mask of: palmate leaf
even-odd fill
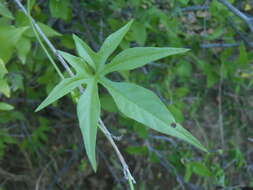
[[[129,22],[117,31],[108,36],[102,45],[98,53],[99,57],[101,57],[101,63],[99,64],[103,65],[106,61],[107,59],[119,45],[125,35],[128,31],[133,21],[132,19],[130,22]]]
[[[96,53],[81,39],[77,36],[75,35],[73,35],[73,37],[77,51],[77,52],[91,67],[96,70],[96,66],[94,60],[95,62]]]
[[[79,74],[87,77],[90,76],[88,70],[88,68],[86,62],[82,59],[84,58],[78,57],[77,57],[68,53],[62,51],[58,51],[70,65],[74,68],[78,75]]]
[[[83,77],[84,76],[75,76],[75,77],[64,79],[57,85],[54,88],[50,93],[46,99],[39,105],[35,111],[35,112],[39,111],[47,106],[52,103],[59,99],[65,95],[69,93],[75,88],[79,86],[83,83],[85,83],[89,80],[88,79]]]
[[[105,66],[104,72],[105,74],[111,72],[115,71],[128,70],[134,69],[145,65],[146,64],[168,56],[183,53],[189,51],[189,49],[181,48],[167,48],[147,47],[137,47],[135,48],[130,48],[123,51],[116,56],[110,63]]]
[[[128,117],[137,121],[155,130],[165,134],[173,136],[186,141],[191,144],[200,149],[206,152],[206,150],[196,138],[194,137],[185,129],[178,123],[175,128],[175,122],[174,118],[167,108],[155,94],[149,90],[134,84],[123,82],[113,82],[105,78],[99,81],[103,84],[112,96],[116,104],[120,111]]]
[[[96,141],[97,129],[98,121],[100,114],[100,103],[98,94],[97,83],[95,79],[91,79],[88,83],[87,88],[83,94],[80,98],[77,105],[77,112],[80,126],[83,138],[86,151],[87,154],[93,168],[95,172],[97,168],[96,159],[96,150],[95,152],[96,145]]]

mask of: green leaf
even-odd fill
[[[145,156],[145,155],[147,156],[148,155],[148,151],[147,147],[143,146],[129,146],[124,150],[130,154],[135,155],[140,155]]]
[[[212,176],[212,174],[210,170],[203,164],[205,163],[193,162],[192,161],[191,165],[193,172],[200,176],[207,177],[208,177]]]
[[[17,41],[16,47],[18,56],[22,63],[25,64],[27,55],[29,52],[31,48],[31,43],[30,39],[23,37],[22,36],[18,42]]]
[[[137,68],[142,66],[146,64],[168,56],[187,52],[190,50],[183,48],[166,48],[146,47],[137,47],[135,48],[130,48],[123,51],[114,58],[109,64],[105,66],[105,68],[104,72],[107,73],[115,71],[125,70],[129,70]]]
[[[119,45],[121,41],[125,35],[128,31],[130,27],[133,22],[133,20],[127,23],[127,24],[117,31],[108,36],[101,47],[98,53],[101,58],[101,63],[99,64],[103,65],[106,61],[107,59]]]
[[[46,25],[42,23],[38,23],[39,26],[44,33],[47,37],[52,37],[61,36],[61,34],[47,25]]]
[[[51,15],[56,18],[60,18],[66,20],[70,17],[71,13],[70,2],[69,0],[50,0],[49,5]]]
[[[15,108],[11,105],[3,102],[0,102],[0,110],[7,111],[14,109]]]
[[[129,83],[123,82],[113,82],[105,78],[100,81],[106,88],[113,97],[117,106],[118,106],[119,110],[128,117],[137,121],[155,130],[165,134],[173,136],[186,141],[191,144],[204,151],[206,150],[195,137],[194,137],[186,130],[179,124],[173,125],[176,123],[174,118],[167,108],[153,92],[137,85]]]
[[[26,30],[29,29],[29,26],[21,27],[15,28],[17,27],[10,26],[6,27],[2,26],[4,27],[0,27],[0,41],[4,41],[4,46],[6,47],[15,46],[17,42],[18,42]]]
[[[5,5],[4,3],[0,2],[0,15],[2,15],[2,16],[10,19],[14,19],[13,15],[12,14],[9,10]]]
[[[39,105],[35,111],[35,112],[39,111],[55,101],[72,91],[75,88],[79,86],[83,83],[88,82],[86,81],[88,80],[83,77],[75,76],[75,77],[64,79],[57,85],[55,87],[50,93],[46,99]]]
[[[112,112],[116,113],[118,110],[116,105],[113,99],[110,95],[106,94],[100,94],[100,98],[101,106],[102,109],[108,112]]]
[[[145,24],[143,23],[137,22],[135,21],[132,26],[131,28],[132,32],[131,35],[134,40],[141,46],[144,46],[147,36],[146,27],[145,29]]]
[[[10,88],[8,84],[6,79],[0,79],[0,93],[2,93],[7,97],[9,98],[10,96]]]
[[[4,77],[4,75],[8,73],[8,72],[2,59],[0,59],[0,79]]]
[[[87,88],[83,94],[80,98],[77,105],[77,111],[79,122],[79,123],[83,137],[85,148],[89,159],[92,165],[94,171],[96,171],[97,167],[96,160],[96,140],[97,130],[98,120],[100,116],[100,105],[97,86],[97,82],[93,79],[88,82]]]
[[[78,75],[79,74],[88,77],[86,76],[90,76],[88,72],[88,68],[86,63],[83,58],[77,57],[70,54],[62,51],[58,51],[70,65],[74,68]]]
[[[93,60],[96,55],[96,53],[82,40],[77,36],[75,35],[73,35],[73,37],[77,51],[79,55],[80,56],[94,69],[96,69],[96,64],[95,66],[94,60]]]

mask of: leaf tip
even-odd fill
[[[40,106],[36,108],[34,112],[37,112],[41,110]]]
[[[133,24],[134,20],[135,19],[131,19],[128,24],[131,26]]]
[[[97,167],[96,163],[92,163],[92,168],[95,173],[97,172]]]
[[[75,40],[79,39],[78,38],[78,36],[74,34],[72,34],[72,38]]]

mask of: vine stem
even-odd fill
[[[48,46],[49,48],[60,62],[65,69],[72,78],[74,75],[67,63],[65,62],[64,58],[60,55],[58,51],[51,42],[46,36],[39,26],[35,21],[29,14],[25,8],[19,0],[13,0],[18,6],[25,15],[30,19],[32,24],[36,30]],[[126,179],[134,183],[136,183],[135,179],[133,177],[125,160],[119,149],[113,139],[113,137],[111,133],[110,133],[101,119],[100,117],[99,120],[99,127],[111,144],[117,155],[123,168],[123,172]],[[79,88],[80,92],[82,93],[85,91],[81,88]]]
[[[133,177],[125,160],[118,148],[113,139],[111,134],[106,127],[100,117],[99,119],[99,126],[100,128],[106,136],[109,141],[113,147],[120,161],[123,168],[123,172],[126,179],[130,180],[134,183],[136,183],[135,179]]]

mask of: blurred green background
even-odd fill
[[[170,47],[184,47],[192,49],[184,55],[173,56],[156,62],[130,72],[123,72],[110,76],[118,80],[134,82],[152,90],[158,95],[179,122],[195,136],[210,150],[210,154],[203,153],[188,144],[177,139],[159,134],[123,116],[117,109],[113,101],[105,91],[101,91],[102,117],[112,134],[123,137],[117,143],[125,158],[137,182],[135,186],[136,190],[183,190],[248,189],[253,188],[253,96],[252,92],[253,58],[253,36],[248,24],[217,0],[79,0],[32,0],[30,9],[31,14],[47,36],[58,49],[75,54],[72,34],[76,34],[88,43],[94,50],[98,50],[103,41],[111,32],[115,31],[134,17],[135,22],[121,44],[118,50],[130,47],[141,46]],[[110,144],[100,131],[97,139],[98,172],[94,173],[86,157],[78,124],[73,97],[69,96],[64,98],[40,112],[34,114],[34,110],[60,80],[52,65],[35,37],[28,18],[19,9],[13,0],[0,0],[0,190],[68,190],[103,189],[114,190],[128,189],[127,182],[124,178],[120,164]],[[249,0],[228,0],[231,4],[250,18],[253,13],[253,2]],[[64,69],[58,62],[60,69],[65,73]],[[27,1],[21,1],[26,7]]]

